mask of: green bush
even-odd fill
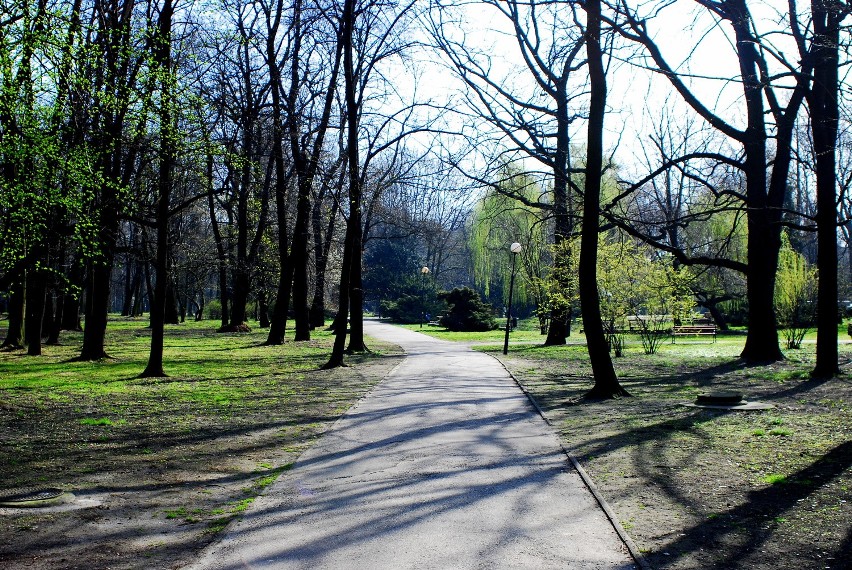
[[[477,292],[467,287],[462,288],[456,288],[448,292],[441,292],[438,297],[449,304],[449,312],[439,320],[439,324],[452,331],[486,331],[498,328],[498,324],[495,320],[492,307],[484,303]]]
[[[434,297],[425,296],[421,294],[403,294],[398,299],[381,301],[380,306],[381,316],[388,318],[393,322],[407,324],[411,324],[420,323],[428,320],[435,315],[445,310],[445,305]]]
[[[205,306],[206,318],[212,320],[217,320],[221,319],[222,314],[221,307],[221,301],[214,299],[208,301]]]

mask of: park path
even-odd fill
[[[379,386],[356,404],[261,497],[238,523],[233,524],[221,541],[202,552],[192,570],[280,569],[421,569],[518,568],[627,569],[637,567],[622,542],[562,450],[556,435],[538,414],[498,361],[464,346],[373,321],[365,322],[367,335],[401,345],[408,355]]]

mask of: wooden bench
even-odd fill
[[[686,325],[674,326],[671,331],[672,343],[674,343],[677,336],[699,336],[712,335],[713,339],[713,342],[716,342],[717,329],[715,325],[694,325]]]
[[[636,332],[645,330],[649,328],[653,328],[655,329],[667,322],[671,322],[672,318],[671,315],[632,315],[625,318],[627,326],[627,332]]]

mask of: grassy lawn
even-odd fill
[[[328,359],[333,338],[327,332],[315,331],[310,342],[265,347],[266,330],[224,335],[214,332],[219,323],[210,320],[167,327],[165,345],[166,378],[138,379],[147,361],[150,335],[145,320],[115,317],[110,320],[106,346],[111,358],[98,362],[69,362],[80,351],[81,333],[63,333],[60,346],[46,346],[42,357],[29,357],[22,351],[0,352],[0,477],[5,491],[56,486],[98,503],[101,507],[63,512],[8,512],[0,518],[0,567],[20,567],[24,559],[28,568],[68,568],[67,561],[87,562],[89,568],[171,567],[178,561],[187,559],[238,514],[353,403],[375,385],[400,358],[395,347],[372,343],[373,354],[349,358],[350,367],[329,371],[318,370]]]
[[[381,379],[401,358],[393,347],[372,343],[373,354],[349,359],[349,368],[322,372],[333,338],[317,330],[311,342],[264,347],[265,331],[218,335],[213,320],[167,327],[165,361],[168,378],[139,379],[148,355],[149,332],[145,320],[115,318],[110,323],[106,347],[112,358],[96,363],[71,362],[81,343],[80,333],[63,333],[61,346],[45,347],[45,356],[28,358],[22,351],[0,353],[0,476],[5,490],[60,486],[93,505],[86,509],[0,510],[0,567],[55,568],[167,568],[187,562],[270,484],[348,407]],[[843,328],[842,377],[819,384],[807,379],[815,355],[812,335],[801,350],[786,351],[786,362],[748,367],[736,360],[745,338],[742,334],[721,335],[716,343],[704,338],[679,338],[676,344],[664,343],[657,355],[644,355],[638,337],[628,337],[625,356],[614,361],[620,379],[634,397],[599,403],[574,403],[593,383],[583,339],[576,326],[567,346],[545,347],[534,323],[524,322],[511,334],[509,355],[502,356],[503,330],[459,334],[424,325],[422,332],[444,339],[470,344],[501,359],[538,403],[569,449],[580,459],[627,530],[655,568],[846,568],[852,546],[852,346]],[[702,392],[724,389],[742,391],[747,399],[774,404],[772,411],[726,412],[684,407]]]
[[[462,334],[458,338],[500,358],[536,401],[559,433],[565,446],[581,461],[620,520],[654,568],[849,568],[852,544],[852,349],[843,325],[840,361],[845,375],[824,383],[810,381],[808,375],[814,360],[814,334],[808,336],[802,349],[785,351],[786,361],[764,366],[746,366],[737,359],[746,338],[741,334],[721,335],[715,343],[705,338],[678,338],[676,344],[664,343],[657,355],[644,355],[638,336],[629,336],[625,356],[613,360],[618,376],[634,397],[599,403],[575,403],[592,385],[592,375],[582,336],[571,336],[568,346],[542,347],[543,338],[530,329],[512,333],[508,357],[502,355],[502,333]],[[749,412],[714,411],[683,406],[703,392],[736,389],[750,399],[773,404],[775,409]],[[428,330],[427,334],[448,339],[455,338],[448,332]]]

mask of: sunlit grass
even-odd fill
[[[282,346],[263,346],[268,331],[259,329],[246,333],[217,333],[218,321],[191,322],[167,326],[163,359],[166,378],[140,378],[149,357],[150,341],[147,319],[112,318],[109,322],[105,348],[110,357],[96,362],[76,362],[82,340],[80,332],[63,332],[59,346],[45,346],[41,357],[29,357],[22,351],[0,352],[0,429],[9,433],[15,449],[0,449],[7,469],[0,472],[9,481],[27,476],[27,463],[39,464],[43,457],[56,457],[68,462],[66,469],[95,470],[88,462],[109,461],[109,457],[86,454],[93,443],[134,442],[121,448],[120,454],[151,455],[169,443],[206,430],[211,434],[245,425],[277,424],[292,426],[282,436],[282,445],[297,450],[328,420],[340,415],[378,379],[361,377],[354,369],[320,371],[330,355],[333,338],[328,331],[313,331],[311,341],[295,343],[290,335]],[[371,354],[346,357],[354,365],[397,350],[388,345],[370,340]]]

